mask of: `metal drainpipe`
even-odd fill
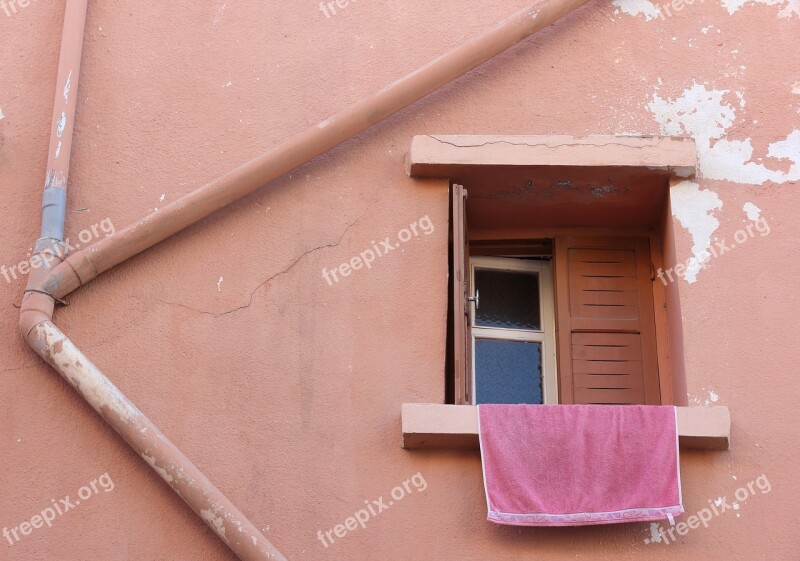
[[[230,547],[243,560],[285,559],[221,493],[88,359],[52,322],[55,299],[61,298],[111,268],[347,140],[476,67],[586,3],[589,0],[547,0],[520,11],[477,38],[455,49],[317,125],[297,135],[274,149],[184,196],[167,206],[85,249],[75,253],[58,265],[42,267],[30,276],[20,312],[20,331],[30,346],[68,381]],[[86,0],[68,0],[68,7],[84,5]],[[79,40],[64,32],[64,41]],[[62,52],[74,52],[74,47],[62,47]],[[54,211],[47,210],[48,224]]]

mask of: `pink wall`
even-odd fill
[[[690,5],[661,21],[649,1],[618,0],[621,7],[598,1],[378,127],[104,276],[68,298],[71,306],[57,310],[56,322],[291,559],[674,559],[795,560],[800,542],[796,524],[798,484],[796,300],[800,157],[800,57],[800,17],[795,4],[716,0]],[[689,134],[697,140],[701,176],[673,191],[676,259],[684,261],[716,238],[729,240],[759,213],[771,228],[711,261],[691,282],[679,280],[689,405],[729,405],[733,418],[733,443],[728,452],[683,452],[683,499],[689,515],[764,474],[772,486],[670,545],[642,543],[651,533],[647,524],[571,529],[524,529],[486,523],[479,455],[473,452],[410,452],[400,449],[400,403],[442,401],[446,300],[447,183],[406,178],[402,162],[413,134]],[[463,2],[355,2],[328,19],[313,0],[283,4],[250,1],[207,5],[184,1],[163,4],[91,2],[77,117],[67,225],[71,237],[109,218],[118,229],[432,59],[527,4],[526,0],[492,0],[467,9]],[[14,527],[107,472],[115,484],[13,545],[0,536],[0,559],[232,559],[230,552],[67,386],[25,347],[15,331],[24,279],[0,279],[0,527]],[[23,261],[37,235],[63,4],[38,1],[0,18],[0,208],[4,222],[0,259],[7,267]],[[315,537],[418,472],[427,484],[326,549]],[[434,229],[330,287],[321,275],[427,215]]]

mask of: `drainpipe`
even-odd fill
[[[451,51],[319,124],[297,135],[275,148],[87,248],[72,254],[62,262],[51,254],[56,248],[36,248],[45,265],[30,275],[21,308],[20,331],[30,346],[69,382],[227,544],[243,560],[285,559],[186,457],[89,360],[51,321],[55,302],[120,263],[154,245],[360,133],[490,59],[584,4],[589,0],[546,0],[518,12],[482,35]],[[70,44],[61,48],[70,61],[76,49],[74,43],[81,42],[86,0],[68,0],[64,40]],[[51,203],[46,194],[43,212],[43,238],[59,240],[63,237],[63,202]],[[61,153],[51,151],[51,163],[65,157],[65,134],[74,119],[70,117],[61,132],[55,127],[61,143]],[[66,171],[64,167],[62,190],[65,196]],[[59,77],[70,72],[60,65]],[[72,78],[77,82],[76,64]],[[80,19],[81,36],[76,36]],[[56,106],[60,103],[57,87]]]
[[[148,215],[113,235],[71,255],[65,263],[56,268],[44,289],[58,298],[62,298],[100,274],[189,226],[355,136],[504,51],[582,5],[589,0],[546,0],[520,11],[482,35],[458,47],[326,120],[296,135],[275,148]]]

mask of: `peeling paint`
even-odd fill
[[[66,115],[63,111],[57,123],[57,127],[56,131],[59,138],[62,136],[67,120]]]
[[[698,177],[748,184],[760,185],[768,181],[783,183],[800,180],[800,130],[796,129],[787,135],[786,139],[769,144],[768,158],[789,159],[793,164],[788,172],[772,169],[763,164],[751,161],[754,150],[751,139],[731,140],[725,138],[727,132],[733,125],[736,118],[736,110],[725,99],[731,92],[738,98],[740,108],[746,104],[742,92],[708,89],[703,85],[695,83],[674,100],[663,99],[655,93],[648,107],[665,135],[676,136],[687,134],[695,138],[698,155]]]
[[[781,8],[778,13],[778,17],[783,18],[787,18],[795,15],[800,17],[800,0],[721,0],[721,4],[731,16],[747,4],[762,4],[770,6],[780,6]]]
[[[174,479],[165,469],[161,467],[156,465],[155,458],[143,453],[142,454],[142,458],[151,466],[153,470],[157,472],[159,476],[163,479],[168,483],[172,483]]]
[[[694,283],[701,268],[701,262],[708,253],[712,240],[712,235],[720,225],[713,212],[722,208],[723,203],[716,193],[710,190],[701,190],[699,184],[689,181],[683,181],[671,189],[672,214],[691,235],[693,242],[692,252],[693,256],[688,262],[684,278],[690,284]]]
[[[647,21],[658,18],[660,12],[654,4],[648,0],[614,0],[613,5],[623,12],[631,16],[643,15]]]
[[[750,202],[746,202],[743,206],[743,210],[747,215],[748,219],[752,221],[758,221],[761,216],[761,209],[754,204]]]
[[[68,102],[68,99],[71,87],[71,76],[72,72],[71,69],[65,81],[64,90],[63,89],[64,100]]]
[[[205,521],[211,525],[217,534],[225,540],[225,534],[224,519],[216,515],[215,511],[210,509],[201,510],[201,516]]]

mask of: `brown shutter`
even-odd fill
[[[648,238],[591,238],[561,237],[556,239],[555,260],[560,397],[561,403],[632,404],[660,404],[660,397],[649,243]]]
[[[454,397],[455,404],[469,404],[471,400],[471,335],[468,323],[469,319],[467,300],[469,293],[469,256],[465,205],[467,192],[462,185],[452,185],[452,214],[453,272],[453,293]]]

